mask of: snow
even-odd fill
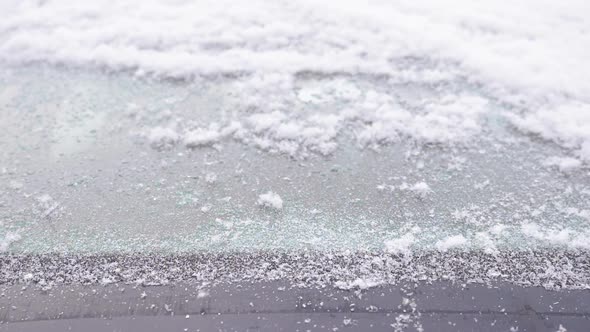
[[[22,284],[24,273],[32,273],[35,281],[41,275],[48,285],[97,284],[166,285],[172,282],[183,282],[215,284],[254,282],[275,282],[280,279],[298,287],[333,287],[358,291],[381,285],[407,285],[413,283],[427,283],[443,280],[454,283],[498,283],[498,271],[501,271],[501,281],[529,287],[536,286],[552,289],[587,289],[590,285],[590,271],[584,255],[570,251],[556,250],[550,255],[541,255],[537,252],[526,251],[501,252],[496,255],[482,254],[477,255],[467,252],[427,252],[409,259],[397,255],[335,252],[328,255],[312,251],[298,252],[262,252],[249,255],[198,253],[187,255],[132,255],[105,254],[99,255],[75,254],[21,255],[9,253],[0,256],[0,262],[4,268],[0,270],[0,281],[4,285]],[[198,285],[201,296],[207,296],[209,292]],[[105,261],[113,262],[105,265]]]
[[[210,295],[208,291],[204,289],[200,289],[198,292],[197,297],[197,299],[201,299],[209,297]]]
[[[11,180],[9,183],[8,188],[15,190],[19,190],[23,188],[23,183],[15,180]]]
[[[570,248],[585,249],[590,249],[590,243],[587,239],[587,234],[581,233],[568,228],[552,227],[543,227],[536,223],[524,223],[521,227],[521,232],[528,237],[551,244]]]
[[[235,1],[145,1],[139,4],[130,0],[111,3],[107,1],[75,2],[62,0],[38,5],[35,1],[14,2],[0,28],[0,59],[10,62],[44,61],[57,64],[91,65],[117,69],[131,69],[143,74],[182,77],[202,73],[255,71],[295,73],[303,71],[388,73],[403,75],[413,75],[391,65],[390,60],[405,56],[434,57],[441,66],[421,74],[429,79],[450,74],[445,62],[459,62],[461,69],[481,81],[537,93],[565,93],[575,96],[586,96],[590,94],[586,81],[590,74],[585,62],[589,57],[586,13],[589,5],[584,1],[570,1],[566,3],[523,1],[507,6],[503,3],[456,0],[442,4],[434,0],[393,3],[382,1],[367,3],[361,0],[272,2],[257,0],[246,3]],[[530,11],[531,5],[539,9]]]
[[[565,100],[542,106],[537,110],[520,115],[509,114],[507,117],[515,127],[524,132],[538,135],[544,139],[552,141],[568,149],[572,150],[579,159],[585,162],[590,162],[590,103],[579,101],[571,101]],[[559,161],[564,163],[564,169],[567,169],[578,166],[570,159]]]
[[[22,236],[18,233],[14,232],[7,232],[2,239],[1,237],[0,240],[0,253],[6,252],[11,244],[20,240]]]
[[[384,282],[378,280],[363,278],[358,278],[351,281],[336,281],[333,286],[339,289],[348,290],[355,289],[364,290],[378,286]]]
[[[207,172],[205,176],[205,182],[209,184],[213,184],[217,182],[217,174],[216,174],[212,172]]]
[[[400,237],[395,239],[389,240],[385,242],[385,247],[387,252],[395,254],[403,254],[407,255],[407,254],[411,253],[411,247],[416,241],[416,237],[411,233],[407,233]]]
[[[444,252],[450,250],[450,249],[460,247],[466,245],[468,241],[467,240],[464,236],[459,234],[460,235],[456,235],[450,236],[444,239],[437,242],[435,247],[439,250]]]
[[[587,242],[590,205],[578,195],[587,184],[587,171],[590,160],[590,66],[588,3],[576,0],[565,3],[523,1],[515,4],[453,0],[444,4],[430,0],[394,2],[328,1],[209,1],[161,1],[75,2],[58,0],[40,3],[29,1],[9,3],[0,23],[0,62],[3,68],[41,62],[55,68],[82,68],[81,72],[121,72],[120,78],[136,75],[120,106],[137,90],[146,98],[128,105],[125,118],[147,146],[162,152],[139,155],[130,150],[125,158],[134,159],[116,183],[116,194],[130,182],[147,184],[139,186],[156,214],[149,222],[177,220],[179,229],[189,228],[195,208],[208,231],[188,232],[181,242],[140,241],[143,233],[122,239],[88,240],[88,247],[101,251],[110,245],[125,249],[145,246],[147,253],[159,245],[176,250],[227,250],[264,249],[268,247],[384,251],[383,255],[411,257],[414,251],[436,249],[440,255],[454,248],[467,248],[489,255],[502,255],[519,246],[530,250],[590,249]],[[38,155],[7,152],[14,181],[6,178],[0,204],[12,211],[27,213],[28,199],[35,200],[32,220],[57,219],[63,209],[69,223],[80,216],[74,208],[99,198],[92,186],[113,181],[89,172],[85,186],[65,188],[62,205],[48,196],[38,197],[37,182],[63,189],[65,178],[87,172],[85,168],[64,172],[61,165],[77,165],[104,157],[82,154],[76,163],[60,162],[49,172],[28,166],[45,155],[45,142],[54,140],[46,134],[31,151],[44,151]],[[217,154],[228,140],[269,152],[300,158],[319,153],[319,158],[285,167],[281,160],[229,147],[229,154]],[[269,165],[306,186],[289,185],[280,192],[289,193],[289,208],[279,214],[267,212],[284,209],[281,196],[265,188],[277,188],[274,172],[256,173]],[[137,207],[113,217],[142,221],[142,201],[129,192],[133,200],[107,201],[96,208],[109,209],[115,202]],[[18,222],[8,219],[1,224],[0,251],[7,251],[21,236],[11,228]],[[190,214],[168,200],[179,192],[192,191],[198,189]],[[379,278],[359,278],[359,273],[329,280],[342,280],[341,287],[363,289]],[[145,94],[144,85],[184,91],[159,98]],[[287,226],[256,231],[271,217],[283,218]],[[322,169],[342,146],[341,168]],[[340,191],[320,198],[310,184]],[[366,168],[391,162],[391,169],[378,169],[374,175],[364,174]],[[175,179],[174,174],[201,175],[196,183]],[[382,195],[364,192],[358,178],[381,191]],[[106,217],[102,210],[89,210],[82,220]],[[102,136],[111,127],[126,129],[127,124],[106,124],[97,133]],[[62,243],[37,243],[39,250],[61,248]],[[141,176],[168,179],[167,185],[154,185]],[[198,165],[200,158],[218,158],[220,164]],[[148,163],[162,156],[165,173]],[[423,225],[424,233],[405,228],[406,222]],[[559,171],[565,175],[527,164],[530,160]],[[258,241],[247,234],[265,235],[278,241]],[[350,149],[350,145],[387,153],[378,154]],[[64,247],[80,245],[64,234]],[[489,156],[496,150],[495,158],[473,157],[473,150]],[[521,159],[500,155],[513,151],[524,154]],[[167,108],[152,118],[147,114],[163,106]],[[498,126],[503,140],[493,141]],[[198,106],[191,100],[212,99]],[[118,234],[131,234],[133,225]],[[391,207],[391,216],[380,213]],[[378,157],[391,152],[391,159]],[[499,172],[496,163],[506,163]],[[79,231],[65,227],[65,232]]]
[[[423,199],[433,192],[430,187],[426,182],[418,182],[409,187],[406,183],[402,184],[401,189],[404,189],[413,192],[418,198]]]
[[[550,157],[543,163],[547,166],[556,166],[561,172],[565,173],[569,173],[579,169],[582,167],[582,162],[578,159],[570,157]]]
[[[278,210],[281,210],[283,207],[283,201],[281,197],[277,194],[271,191],[266,192],[268,193],[260,194],[257,203],[259,206],[266,207]]]
[[[170,128],[158,127],[154,127],[149,131],[148,138],[151,147],[157,150],[164,150],[171,149],[179,140],[179,135],[174,129]]]
[[[226,0],[173,1],[151,0],[138,3],[132,0],[79,2],[58,0],[49,2],[24,1],[5,3],[0,27],[0,61],[7,65],[45,63],[61,66],[105,69],[109,71],[130,71],[139,76],[192,79],[227,74],[236,78],[231,90],[237,101],[235,107],[223,121],[186,127],[176,133],[170,128],[154,128],[147,137],[155,149],[167,149],[181,141],[189,148],[212,146],[229,137],[268,151],[296,155],[312,152],[327,155],[337,148],[336,137],[344,132],[353,136],[360,145],[377,149],[381,144],[411,139],[424,143],[448,144],[469,143],[475,137],[485,137],[485,119],[491,115],[506,117],[518,130],[538,135],[571,150],[581,161],[590,161],[589,65],[590,41],[587,1],[578,0],[562,2],[524,0],[508,6],[501,2],[456,0],[443,3],[432,0],[394,2],[353,0],[320,2],[306,0],[271,2],[260,0],[245,2]],[[360,87],[344,77],[385,77],[388,85],[398,85],[384,89]],[[425,99],[418,91],[411,101],[397,99],[399,89],[413,83],[414,91],[431,87],[440,95]],[[332,114],[301,112],[293,106],[299,103],[331,110]],[[306,73],[330,79],[324,83],[299,86]],[[505,104],[510,111],[498,112],[492,104]]]
[[[186,132],[183,137],[183,142],[187,148],[193,148],[206,146],[210,146],[216,143],[221,139],[221,135],[216,124],[212,124],[207,128],[198,128],[194,130]]]

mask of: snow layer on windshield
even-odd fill
[[[589,8],[587,1],[570,1],[563,3],[548,1],[518,1],[507,4],[489,1],[404,1],[393,3],[386,1],[265,1],[161,1],[75,2],[58,0],[40,3],[36,1],[13,2],[0,26],[0,57],[11,62],[46,61],[51,63],[101,66],[113,69],[128,69],[165,76],[187,77],[195,74],[225,72],[274,72],[293,73],[305,71],[396,74],[396,60],[405,57],[423,57],[440,63],[438,68],[428,73],[429,77],[446,76],[457,70],[472,75],[475,80],[502,88],[516,88],[538,93],[562,93],[580,98],[590,96],[590,88],[586,82],[590,72],[586,62],[590,56],[587,12]],[[449,63],[457,63],[460,69],[449,70]]]
[[[251,77],[237,83],[234,90],[241,102],[254,108],[240,109],[224,123],[206,124],[173,132],[171,128],[155,129],[147,135],[155,148],[161,149],[180,142],[191,148],[212,145],[225,137],[232,137],[264,149],[297,155],[303,150],[329,154],[336,148],[335,137],[355,118],[364,124],[354,131],[360,143],[368,145],[398,140],[401,135],[428,142],[467,141],[480,133],[480,114],[487,111],[487,100],[466,90],[444,89],[445,82],[463,80],[485,93],[488,98],[514,111],[510,118],[517,129],[539,135],[572,150],[580,160],[590,160],[589,76],[590,38],[589,6],[587,1],[519,1],[508,4],[495,1],[404,1],[392,3],[385,1],[247,1],[153,1],[134,2],[11,1],[3,4],[4,16],[0,23],[0,60],[10,64],[38,62],[69,66],[105,68],[110,71],[131,71],[139,75],[189,79],[203,75],[245,75]],[[331,82],[327,87],[356,102],[350,108],[331,114],[293,115],[293,78],[303,73],[386,76],[395,81],[443,85],[444,94],[439,99],[422,103],[422,113],[416,114],[387,95],[372,91],[362,94],[357,89]],[[307,103],[318,104],[329,92],[301,90],[296,97]]]
[[[365,288],[366,282],[354,282],[366,271],[372,272],[364,280],[393,283],[401,276],[379,275],[397,269],[421,281],[423,267],[432,281],[456,270],[447,257],[485,257],[470,277],[456,280],[483,280],[488,275],[535,286],[587,288],[590,214],[588,164],[590,160],[590,65],[589,5],[584,1],[554,2],[544,1],[500,2],[372,1],[171,1],[6,2],[0,3],[0,125],[0,251],[11,264],[19,264],[21,257],[43,253],[109,254],[166,254],[284,252],[296,258],[283,260],[302,279],[318,265],[338,266],[330,256],[359,253],[358,271],[344,268],[337,279],[328,273],[320,277]],[[249,274],[271,279],[290,274],[255,263]],[[297,255],[308,250],[318,257],[297,264]],[[545,258],[555,254],[545,284]],[[19,272],[2,280],[21,280]]]

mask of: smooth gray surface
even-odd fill
[[[347,291],[330,288],[319,289],[301,288],[279,283],[264,283],[223,284],[212,286],[183,283],[172,286],[134,287],[129,285],[91,286],[61,286],[44,293],[33,287],[23,289],[19,286],[4,288],[0,317],[4,322],[0,328],[9,331],[58,331],[67,329],[93,331],[183,331],[186,327],[190,331],[272,331],[281,330],[318,331],[349,330],[392,331],[397,325],[400,331],[416,331],[421,327],[426,331],[508,331],[512,328],[518,331],[557,331],[560,325],[571,331],[586,331],[590,323],[590,291],[549,291],[536,287],[524,288],[507,284],[483,285],[463,285],[440,282],[429,284],[377,287],[362,291]]]

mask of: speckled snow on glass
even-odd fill
[[[571,167],[562,164],[571,159],[566,149],[517,131],[506,117],[516,113],[509,105],[502,105],[462,79],[433,84],[358,75],[302,75],[294,77],[292,90],[270,98],[289,105],[289,114],[282,122],[287,124],[314,116],[340,115],[348,109],[356,110],[371,93],[379,93],[408,112],[409,124],[428,114],[428,104],[444,103],[440,93],[459,90],[486,107],[469,125],[433,123],[422,130],[424,135],[391,131],[395,138],[366,142],[363,133],[379,123],[356,117],[340,119],[326,154],[297,139],[280,139],[268,130],[245,129],[213,139],[210,143],[187,147],[179,137],[153,139],[153,128],[169,128],[178,136],[205,125],[243,121],[260,110],[241,101],[244,96],[234,87],[249,82],[251,77],[218,77],[181,81],[137,79],[128,75],[36,66],[3,70],[1,78],[2,153],[0,202],[2,251],[21,253],[71,252],[76,253],[239,251],[314,249],[321,250],[376,250],[399,254],[422,250],[473,250],[493,253],[499,250],[521,250],[545,248],[589,249],[590,181],[584,164]],[[316,97],[327,101],[301,99],[302,91],[336,86],[356,91],[354,97],[338,95],[343,91],[324,91]],[[451,138],[436,142],[425,137],[440,127],[445,128]],[[290,143],[299,147],[291,153],[279,150]],[[394,116],[401,111],[393,107],[382,112]]]
[[[0,2],[0,264],[0,283],[37,282],[43,285],[62,282],[155,284],[194,278],[200,282],[287,279],[296,282],[361,289],[382,283],[447,279],[464,282],[499,280],[551,288],[587,288],[590,283],[590,85],[590,26],[588,1],[450,1],[207,1],[18,1]]]

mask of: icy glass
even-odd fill
[[[378,77],[347,75],[325,76],[303,75],[296,76],[286,117],[305,118],[303,127],[294,127],[292,136],[277,139],[278,132],[258,135],[254,126],[244,138],[236,134],[219,134],[235,120],[240,121],[257,110],[237,110],[245,96],[234,90],[244,78],[220,76],[183,81],[136,78],[125,73],[112,74],[90,71],[33,66],[2,71],[0,75],[0,250],[18,253],[69,252],[73,253],[150,252],[287,251],[302,249],[356,251],[365,249],[398,253],[453,249],[471,251],[523,250],[542,247],[587,248],[589,236],[590,182],[585,169],[569,170],[567,163],[551,163],[552,158],[565,158],[567,152],[555,145],[516,131],[502,114],[519,112],[509,105],[499,104],[477,87],[459,80],[446,84],[391,82]],[[309,128],[314,114],[329,115],[352,105],[351,98],[375,91],[390,97],[418,117],[424,109],[416,100],[437,99],[450,91],[465,91],[487,102],[487,110],[482,116],[483,130],[460,141],[427,139],[431,128],[412,136],[401,131],[397,138],[371,136],[350,127],[354,121],[342,122],[342,128],[328,145],[308,141],[319,134],[297,135]],[[208,129],[213,122],[227,125],[199,131],[193,137],[183,131],[190,126]],[[452,129],[455,135],[463,135],[469,126]],[[359,120],[366,129],[370,121],[365,118]],[[269,104],[281,96],[268,96]]]

